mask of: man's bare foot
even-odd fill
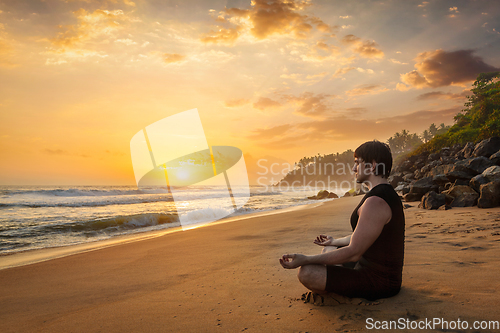
[[[380,304],[380,301],[371,302],[360,298],[351,298],[340,295],[333,293],[326,294],[322,295],[312,292],[307,292],[302,295],[301,300],[305,303],[309,303],[318,306],[335,306],[341,304],[364,305],[376,305]]]

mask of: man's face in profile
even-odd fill
[[[355,172],[356,183],[362,183],[367,181],[369,177],[370,174],[372,174],[372,163],[368,163],[359,158],[356,157],[354,161],[354,166],[352,170]]]

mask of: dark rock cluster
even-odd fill
[[[328,190],[320,190],[316,196],[311,196],[307,198],[317,200],[331,198],[338,198],[338,197],[335,193],[327,191]]]
[[[463,146],[459,145],[442,148],[440,152],[430,154],[425,152],[419,155],[409,157],[393,170],[388,180],[395,189],[407,202],[414,201],[420,201],[419,207],[427,209],[449,209],[453,207],[470,207],[476,205],[480,208],[488,208],[500,206],[500,137],[492,137],[476,144],[469,142]]]

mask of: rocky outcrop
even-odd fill
[[[500,205],[500,182],[490,182],[480,186],[480,196],[478,202],[478,208],[489,208],[496,207]]]
[[[395,189],[401,181],[402,183],[404,179],[403,180],[404,174],[402,173],[395,173],[397,174],[392,174],[388,177],[388,181]]]
[[[493,137],[482,141],[476,145],[474,150],[472,154],[477,157],[482,156],[489,158],[490,156],[494,154],[500,150],[500,137]]]
[[[492,163],[496,165],[500,165],[500,151],[499,151],[494,154],[490,156],[490,159]]]
[[[475,190],[468,186],[464,185],[457,185],[452,187],[448,190],[442,192],[442,194],[447,195],[453,198],[451,205],[453,207],[471,207],[477,204],[477,202],[479,195]]]
[[[493,137],[474,144],[470,142],[462,146],[458,145],[442,148],[440,152],[430,154],[426,152],[410,157],[395,168],[388,180],[395,189],[407,202],[414,201],[421,201],[419,206],[428,209],[448,209],[452,207],[469,207],[477,205],[481,208],[500,206],[500,137]]]
[[[416,182],[411,185],[410,186],[410,193],[419,193],[424,194],[428,192],[433,190],[437,190],[438,186],[433,182],[433,177],[426,177],[416,181]]]
[[[420,203],[418,207],[420,208],[429,209],[437,209],[442,206],[446,204],[446,195],[441,193],[442,194],[439,194],[433,191],[430,191],[425,194],[422,198]]]
[[[318,200],[330,198],[338,198],[338,195],[332,192],[330,192],[326,190],[320,190],[317,195],[308,197],[308,199]]]
[[[480,186],[489,182],[487,178],[486,178],[481,174],[471,178],[471,180],[469,182],[469,186],[474,189],[477,193],[480,193]]]
[[[496,182],[500,181],[500,166],[492,166],[484,171],[482,174],[483,178],[484,176],[488,181],[492,182]]]

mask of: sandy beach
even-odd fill
[[[321,249],[312,242],[319,233],[326,233],[338,238],[350,233],[349,216],[362,197],[352,197],[332,201],[316,207],[242,219],[231,222],[124,243],[37,263],[0,270],[0,332],[313,332],[347,332],[366,331],[369,318],[376,322],[405,320],[418,322],[438,318],[448,321],[467,321],[469,329],[453,329],[448,331],[458,332],[491,330],[471,330],[474,321],[500,321],[500,278],[500,209],[457,208],[447,211],[430,211],[417,208],[417,202],[406,210],[406,249],[402,291],[395,297],[382,300],[377,304],[344,304],[333,306],[317,306],[301,301],[300,297],[306,290],[297,280],[295,270],[285,270],[277,263],[281,254],[297,252],[308,254],[318,253]]]

